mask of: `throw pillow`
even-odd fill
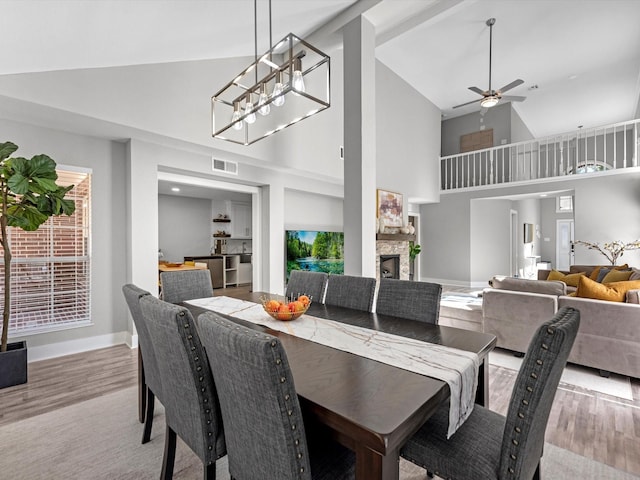
[[[609,283],[616,282],[625,281],[629,280],[631,275],[633,272],[630,270],[612,270],[606,274],[601,282],[602,283]]]
[[[625,265],[617,266],[606,265],[602,266],[596,266],[592,271],[589,276],[590,280],[598,281],[601,269],[607,269],[612,270],[610,269],[621,270],[626,270],[629,268],[628,264],[623,264]]]
[[[629,276],[629,280],[640,280],[640,270],[636,268],[632,268],[632,273],[630,277]]]
[[[581,276],[585,276],[587,273],[583,272],[568,274],[564,274],[556,270],[551,270],[547,279],[549,281],[556,280],[563,281],[566,285],[576,287],[578,286],[578,281]]]
[[[577,297],[612,301],[619,302],[625,302],[627,290],[640,289],[640,281],[626,281],[603,284],[596,282],[585,276],[580,277],[576,294]]]

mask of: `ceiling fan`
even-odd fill
[[[504,96],[503,93],[525,82],[521,79],[517,79],[497,90],[493,90],[491,86],[491,71],[492,49],[492,28],[496,21],[495,18],[491,18],[486,21],[486,25],[490,27],[490,39],[489,62],[489,86],[488,90],[484,91],[477,87],[467,87],[472,91],[481,95],[482,95],[482,98],[455,106],[452,108],[457,108],[479,102],[482,107],[489,108],[495,106],[502,99],[512,101],[524,101],[527,97],[519,96]]]

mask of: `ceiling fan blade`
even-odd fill
[[[474,92],[484,96],[485,94],[486,93],[479,88],[477,87],[468,87],[468,89]]]
[[[482,98],[468,102],[461,104],[457,105],[451,108],[456,108],[468,105],[482,101],[484,97]]]
[[[527,98],[523,96],[512,96],[506,95],[508,96],[501,96],[501,99],[508,101],[520,102],[525,100]]]
[[[525,82],[521,79],[517,79],[501,88],[496,92],[503,93]]]

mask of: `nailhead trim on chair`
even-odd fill
[[[183,324],[184,328],[180,333],[187,351],[192,353],[190,357],[190,361],[197,372],[202,372],[204,368],[204,374],[194,375],[194,380],[200,385],[204,382],[208,372],[208,359],[202,362],[198,353],[194,353],[198,350],[198,346],[196,342],[199,338],[194,339],[194,335],[190,333],[191,327],[189,319],[185,319]],[[214,419],[210,408],[204,408],[205,416],[202,426],[202,431],[207,433],[207,442],[206,449],[210,452],[214,451],[213,439],[213,433],[209,428]],[[205,386],[200,386],[198,397],[205,406],[209,404],[210,396],[211,398],[214,392],[208,392]],[[205,463],[210,465],[223,455],[217,455],[217,457],[207,459]],[[187,316],[183,310],[178,315],[183,318]],[[203,345],[199,345],[200,349],[204,354]]]
[[[519,438],[525,424],[521,425],[516,425],[514,428],[514,432],[511,442],[516,448],[515,452],[511,453],[509,457],[511,462],[508,468],[508,472],[513,475],[515,472],[516,462],[520,444]],[[536,360],[534,368],[538,370],[533,372],[529,375],[533,382],[536,382],[540,374],[540,370],[544,363],[542,359],[540,358]],[[529,398],[522,398],[521,403],[524,407],[528,407],[530,402]],[[531,384],[525,387],[527,393],[532,394],[535,386]],[[555,333],[555,327],[548,327],[546,333],[551,336]],[[525,420],[526,415],[522,410],[517,415],[518,419]],[[550,350],[548,344],[542,342],[541,349],[546,351]]]

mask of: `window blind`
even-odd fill
[[[16,335],[43,332],[83,325],[91,324],[90,248],[91,174],[84,172],[58,170],[58,185],[76,185],[65,197],[75,201],[76,209],[73,215],[51,217],[37,231],[27,232],[17,228],[9,228],[12,255],[11,312],[9,334]],[[4,262],[0,256],[0,275],[4,275]],[[3,302],[4,288],[0,281],[0,302]]]

